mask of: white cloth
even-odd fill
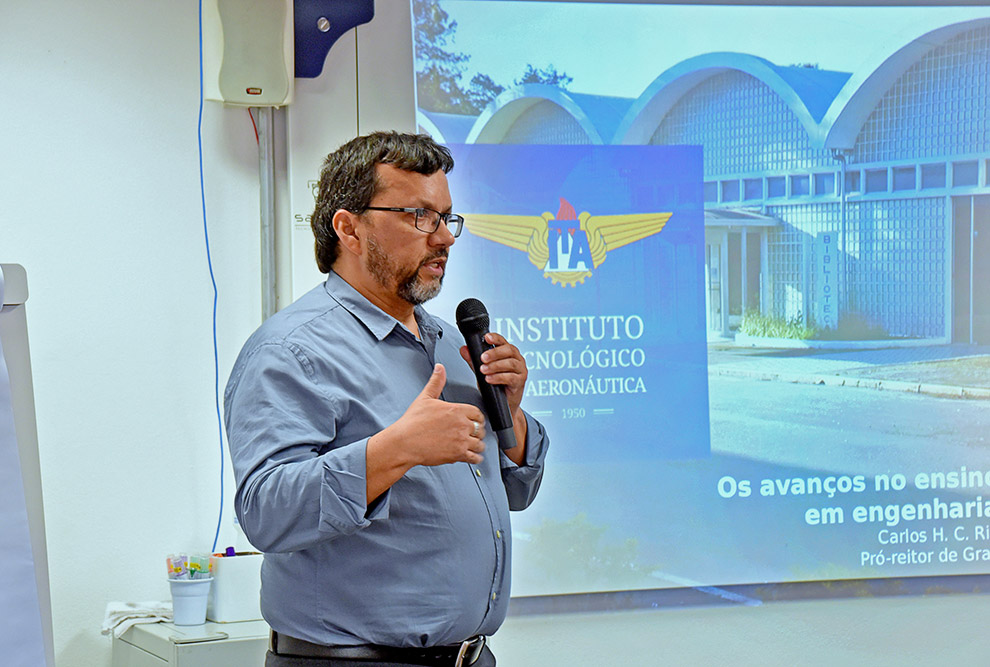
[[[119,637],[131,627],[136,624],[145,623],[153,623],[173,620],[172,601],[123,602],[115,601],[107,604],[104,622],[102,628],[102,634],[108,634],[112,632],[114,637]]]

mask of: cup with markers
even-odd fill
[[[173,624],[178,625],[200,625],[205,623],[208,598],[211,584],[213,582],[210,557],[204,554],[180,554],[167,555],[167,569],[173,604]]]

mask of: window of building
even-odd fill
[[[946,166],[943,162],[936,164],[927,164],[921,165],[921,189],[940,188],[946,187]]]
[[[820,173],[814,175],[814,195],[827,196],[835,194],[835,173]]]
[[[952,183],[953,187],[968,186],[974,186],[978,184],[978,161],[972,161],[956,162],[952,163]]]
[[[786,196],[786,182],[785,177],[781,176],[767,177],[767,194],[768,198],[782,197]]]
[[[740,201],[740,184],[739,180],[727,180],[721,182],[721,201],[725,202]]]
[[[746,200],[759,199],[763,197],[763,179],[744,179],[744,195]]]
[[[865,171],[865,193],[886,192],[888,189],[888,178],[887,169],[874,169]]]
[[[845,178],[845,189],[847,193],[856,193],[861,192],[861,172],[857,170],[847,172]]]
[[[893,191],[915,190],[916,186],[916,170],[914,166],[909,166],[893,167]]]
[[[714,181],[704,182],[703,190],[704,203],[714,203],[718,201],[718,183]]]
[[[806,195],[810,194],[810,176],[806,175],[795,175],[790,177],[791,191],[791,195],[794,196]]]

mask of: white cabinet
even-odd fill
[[[112,652],[112,667],[196,667],[200,666],[219,667],[263,667],[269,640],[269,626],[263,621],[245,621],[229,623],[207,623],[197,626],[176,626],[170,623],[138,624],[129,629],[119,638],[114,638]]]

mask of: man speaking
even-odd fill
[[[495,665],[485,640],[505,619],[509,594],[510,532],[509,511],[527,508],[539,489],[548,442],[544,427],[520,409],[528,371],[521,353],[500,335],[489,332],[480,370],[487,382],[504,387],[517,445],[501,451],[484,415],[481,395],[459,332],[421,307],[441,289],[449,250],[463,227],[463,217],[453,213],[446,175],[454,166],[450,153],[427,136],[391,133],[357,137],[328,156],[323,167],[312,225],[316,239],[316,259],[327,280],[265,322],[247,341],[235,364],[225,394],[225,419],[237,487],[235,501],[239,521],[251,543],[264,552],[261,601],[263,614],[273,631],[266,666],[329,665]]]

